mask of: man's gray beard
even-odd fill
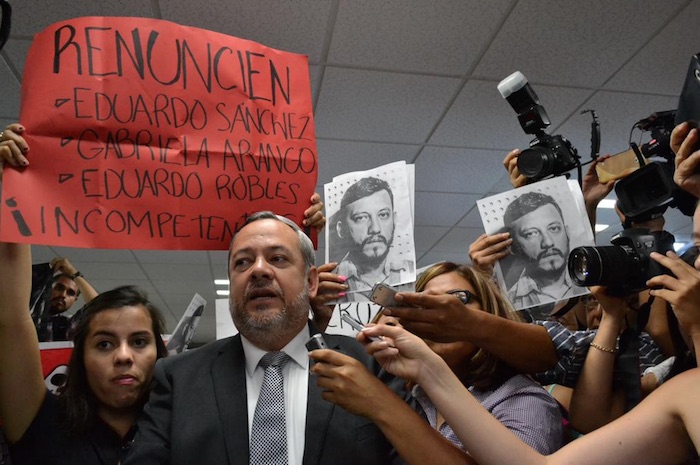
[[[230,311],[235,325],[240,333],[252,342],[261,347],[271,345],[282,336],[292,333],[296,334],[308,320],[309,309],[310,308],[308,282],[302,292],[289,305],[285,305],[279,313],[269,317],[256,318],[257,315],[237,310],[236,304],[232,298],[230,304]]]

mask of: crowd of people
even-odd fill
[[[602,463],[677,464],[697,462],[700,425],[695,348],[700,342],[700,258],[692,266],[671,252],[650,257],[669,271],[649,279],[645,290],[614,296],[601,286],[591,287],[591,295],[570,297],[570,278],[561,270],[570,249],[559,206],[546,197],[529,196],[517,204],[507,232],[481,236],[467,248],[471,264],[443,262],[428,267],[416,280],[414,291],[396,293],[397,307],[384,307],[356,338],[325,333],[336,303],[359,286],[342,270],[361,269],[364,284],[381,281],[414,266],[388,257],[393,235],[391,191],[380,182],[365,181],[331,224],[339,237],[351,238],[357,247],[336,262],[316,266],[312,242],[298,225],[270,211],[252,214],[235,234],[229,247],[230,311],[239,334],[170,357],[161,336],[164,331],[161,313],[141,290],[130,285],[98,293],[65,257],[53,259],[49,326],[38,327],[29,309],[32,278],[31,246],[0,242],[0,423],[10,446],[12,464],[192,464],[248,463],[252,464],[459,463],[473,464],[546,463]],[[674,128],[670,145],[676,155],[675,181],[679,187],[700,198],[700,156],[698,131],[685,123]],[[65,385],[55,395],[46,389],[41,368],[39,340],[70,338],[74,344]],[[6,169],[29,166],[31,159],[23,125],[13,124],[0,133],[0,162]],[[514,252],[531,260],[506,293],[494,280],[494,264]],[[593,163],[582,182],[586,210],[593,224],[598,203],[612,191],[613,183],[599,183]],[[540,321],[526,322],[512,304],[536,305],[543,294],[558,301]],[[305,225],[321,229],[327,224],[319,194],[314,194],[305,213]],[[515,188],[529,181],[517,171],[517,150],[503,160]],[[545,220],[537,238],[520,233],[525,223]],[[63,316],[80,294],[87,305],[71,318]],[[693,219],[694,241],[700,241],[700,206]],[[324,345],[309,352],[306,342],[319,333]],[[663,234],[663,219],[656,216],[646,227]]]

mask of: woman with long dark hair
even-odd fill
[[[168,355],[161,337],[164,328],[162,314],[137,287],[125,286],[101,294],[88,303],[81,313],[73,336],[74,347],[68,366],[67,380],[56,396],[47,390],[42,373],[39,343],[36,330],[29,311],[31,287],[31,253],[29,244],[0,243],[0,422],[10,446],[13,465],[32,464],[117,464],[127,449],[131,431],[148,397],[153,370],[157,359]],[[16,123],[7,126],[0,134],[0,167],[26,167],[29,147],[23,137],[24,127]]]
[[[5,434],[10,444],[13,465],[70,463],[75,464],[117,464],[127,449],[131,430],[148,396],[153,369],[157,359],[168,354],[161,337],[163,326],[161,314],[148,300],[143,292],[132,286],[125,286],[100,294],[84,308],[73,339],[74,347],[68,367],[67,381],[56,396],[47,390],[42,374],[38,339],[28,308],[31,279],[31,258],[29,245],[0,243],[0,368],[0,416]]]

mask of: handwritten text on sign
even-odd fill
[[[152,19],[136,18],[88,17],[57,23],[36,36],[26,62],[22,87],[21,122],[27,129],[30,166],[23,171],[5,170],[2,205],[3,240],[81,247],[170,249],[225,249],[237,227],[250,213],[267,208],[301,223],[316,183],[317,159],[307,58],[221,34]]]

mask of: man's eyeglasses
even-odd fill
[[[53,285],[53,289],[59,292],[66,292],[66,294],[70,297],[75,297],[79,294],[74,289],[66,287],[66,286],[61,283],[56,283]]]
[[[461,302],[465,305],[470,302],[474,301],[481,304],[479,298],[471,292],[467,290],[451,290],[446,293],[457,296]]]

